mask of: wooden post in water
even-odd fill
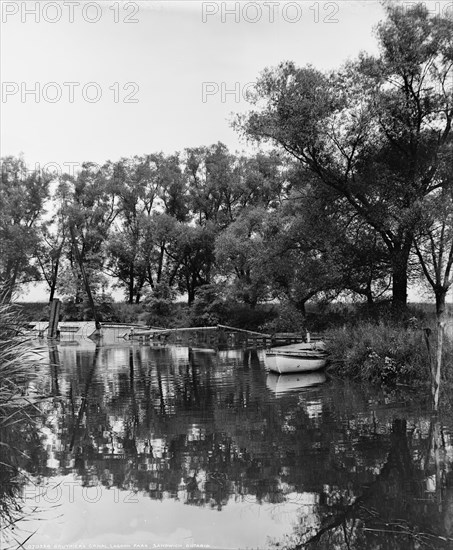
[[[59,320],[60,308],[61,303],[59,299],[53,299],[51,303],[51,307],[50,314],[48,332],[48,339],[55,339],[58,334],[58,324]]]

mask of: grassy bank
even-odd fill
[[[2,529],[0,536],[0,547],[7,549],[14,542],[20,545],[20,541],[14,534],[15,525],[26,516],[22,507],[22,492],[27,479],[24,470],[33,471],[34,449],[39,448],[39,435],[36,426],[37,409],[28,400],[26,394],[27,385],[36,376],[34,366],[35,358],[26,340],[20,335],[23,320],[17,308],[8,304],[0,303],[0,465],[0,522]]]
[[[330,373],[342,378],[379,385],[389,389],[402,388],[400,389],[417,388],[429,391],[430,380],[430,363],[434,361],[435,345],[435,324],[433,319],[429,324],[425,322],[423,328],[380,320],[376,322],[368,321],[357,324],[352,324],[329,330],[327,334],[331,356]],[[451,367],[453,356],[453,340],[447,337],[444,342],[443,355],[443,367],[441,389],[441,399],[444,406],[453,406],[451,398],[453,390],[453,373]],[[424,328],[429,328],[431,324],[430,351],[426,344]]]
[[[331,351],[332,366],[337,374],[347,378],[374,383],[389,385],[403,384],[412,385],[422,384],[429,380],[429,363],[430,359],[422,330],[380,321],[376,323],[368,321],[355,326],[346,326],[328,331],[329,347]]]

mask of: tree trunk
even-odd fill
[[[411,237],[410,244],[406,238],[406,242],[392,251],[392,305],[394,313],[399,316],[405,311],[407,306],[408,268],[408,262],[412,239]]]
[[[14,262],[14,267],[9,267],[6,271],[8,275],[5,278],[7,282],[3,285],[2,292],[2,297],[7,303],[11,302],[16,285],[17,275],[19,271],[19,261]]]
[[[128,296],[128,302],[129,304],[133,304],[134,294],[134,273],[133,266],[131,266],[129,272]]]
[[[57,259],[55,264],[54,271],[52,275],[52,279],[50,287],[49,303],[52,303],[55,294],[58,277],[59,265],[59,259]]]
[[[96,329],[100,331],[101,325],[98,317],[97,312],[94,301],[91,291],[88,279],[84,266],[82,256],[79,250],[75,235],[74,229],[71,225],[70,229],[73,247],[80,270],[88,299],[92,312],[95,323]]]
[[[193,303],[195,299],[195,288],[191,286],[193,285],[188,285],[188,304],[190,307]]]
[[[435,370],[432,374],[432,382],[431,386],[434,405],[434,408],[437,412],[439,401],[440,389],[443,345],[445,324],[447,320],[446,309],[446,290],[442,288],[442,289],[436,291],[436,309],[437,331],[437,338],[436,355]]]
[[[366,291],[366,297],[368,306],[370,307],[374,305],[374,301],[372,292],[371,281],[369,281],[367,282]]]
[[[403,269],[397,268],[393,270],[392,278],[393,276],[392,293],[392,304],[394,309],[397,313],[401,313],[406,308],[407,302],[407,273]]]

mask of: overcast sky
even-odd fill
[[[319,68],[326,69],[337,67],[349,58],[354,58],[360,50],[377,51],[372,29],[383,15],[382,5],[374,1],[304,2],[245,2],[152,1],[123,3],[106,0],[95,2],[11,2],[3,0],[1,44],[2,85],[1,156],[23,154],[28,164],[54,162],[61,163],[114,160],[124,156],[161,151],[169,153],[191,146],[208,145],[222,140],[233,150],[245,148],[228,122],[232,112],[244,111],[248,105],[241,95],[266,66],[273,66],[284,60],[293,60],[299,65],[310,63]]]

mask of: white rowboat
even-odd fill
[[[265,364],[269,370],[280,374],[308,372],[322,369],[326,365],[328,355],[324,342],[320,341],[316,342],[296,344],[274,348],[266,351]]]

